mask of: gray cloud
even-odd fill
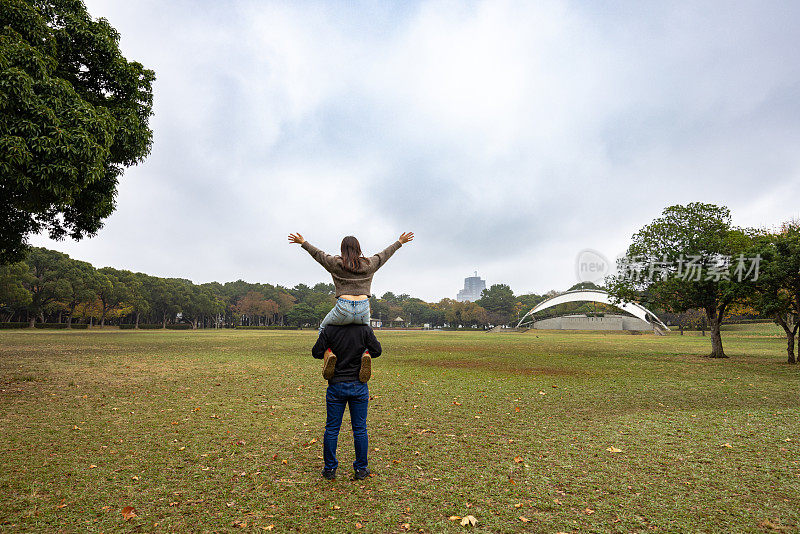
[[[380,250],[406,229],[418,235],[376,278],[375,291],[408,292],[430,300],[454,296],[462,278],[477,268],[489,283],[507,282],[517,291],[541,292],[574,284],[573,261],[579,250],[590,246],[612,257],[625,248],[632,233],[668,205],[699,200],[729,205],[740,225],[771,225],[797,214],[800,122],[797,98],[800,66],[795,59],[800,6],[792,2],[674,3],[470,2],[438,1],[414,3],[268,2],[177,2],[89,0],[90,13],[107,18],[121,32],[124,53],[157,71],[153,155],[141,166],[128,170],[121,183],[117,211],[96,238],[77,243],[33,240],[90,262],[203,281],[246,279],[291,285],[326,280],[325,273],[299,250],[285,244],[286,233],[299,230],[314,243],[333,252],[344,234],[356,234],[368,251]]]

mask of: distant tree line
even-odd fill
[[[200,284],[181,278],[165,278],[109,267],[97,268],[59,252],[43,248],[30,248],[22,261],[0,265],[0,321],[7,323],[26,323],[31,327],[38,323],[109,325],[159,326],[183,325],[192,329],[240,326],[260,327],[283,326],[317,326],[335,303],[333,283],[317,283],[314,287],[302,284],[289,288],[277,285],[237,281],[224,283],[212,282]],[[382,297],[371,296],[371,315],[386,325],[481,328],[509,323],[546,297],[533,294],[515,296],[508,285],[496,284],[485,290],[477,302],[458,302],[448,298],[432,304],[406,294],[385,293]]]

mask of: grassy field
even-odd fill
[[[351,481],[352,443],[347,414],[339,443],[340,477],[331,483],[320,478],[325,385],[320,362],[309,357],[314,332],[240,331],[0,331],[0,442],[3,468],[0,474],[0,531],[75,532],[419,532],[786,532],[800,529],[800,367],[786,365],[784,343],[777,328],[761,326],[732,329],[724,333],[726,361],[702,358],[711,350],[708,337],[548,332],[497,334],[442,332],[377,332],[386,353],[374,362],[369,419],[370,465],[376,475],[360,482]],[[475,516],[475,527],[464,527],[450,516]],[[136,516],[124,519],[121,509],[133,506]]]

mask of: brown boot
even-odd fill
[[[359,380],[364,383],[365,383],[370,379],[371,375],[371,357],[368,351],[365,351],[362,356],[360,369],[359,374]]]
[[[323,369],[322,373],[325,380],[329,380],[333,378],[337,359],[336,355],[328,348],[324,354],[323,361]]]

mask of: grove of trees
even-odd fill
[[[44,248],[30,248],[22,261],[0,265],[0,321],[17,325],[24,323],[33,326],[38,323],[116,325],[169,328],[178,325],[193,329],[237,326],[252,327],[290,327],[317,326],[335,303],[333,283],[319,283],[313,286],[299,284],[291,288],[271,284],[251,283],[240,280],[234,282],[197,284],[182,278],[162,278],[109,267],[97,269],[89,263],[73,259],[62,253]],[[406,294],[385,293],[382,297],[371,296],[371,315],[389,325],[400,316],[406,326],[484,327],[512,322],[521,310],[545,298],[537,295],[514,296],[508,285],[497,284],[484,291],[483,297],[475,303],[443,299],[437,303],[429,303]]]

